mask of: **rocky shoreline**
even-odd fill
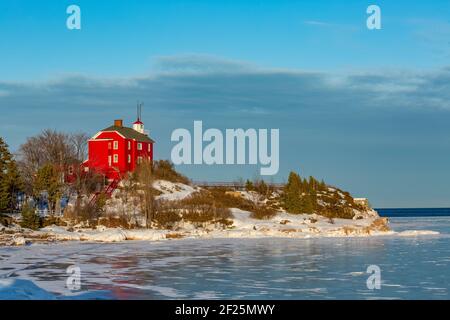
[[[53,243],[65,241],[110,242],[135,241],[162,241],[166,240],[199,238],[203,239],[222,238],[252,238],[279,237],[305,239],[327,237],[358,237],[381,236],[403,236],[434,235],[439,233],[432,231],[417,231],[413,230],[400,232],[396,232],[391,229],[387,218],[380,218],[374,210],[369,217],[351,220],[347,219],[331,219],[314,214],[310,215],[303,214],[297,215],[282,213],[271,219],[265,220],[252,219],[249,212],[233,208],[233,224],[225,228],[216,224],[206,224],[200,227],[189,223],[181,223],[171,230],[157,229],[131,229],[98,227],[94,229],[77,226],[66,227],[56,226],[50,226],[35,231],[14,225],[9,227],[0,226],[0,246],[19,246],[40,243]]]

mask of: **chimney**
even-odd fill
[[[116,119],[118,120],[114,120],[114,126],[118,127],[122,127],[123,125],[123,120],[121,119]]]

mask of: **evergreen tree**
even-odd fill
[[[0,139],[0,178],[6,169],[5,167],[6,165],[6,161],[5,157],[7,153],[9,153],[7,144],[5,142],[1,136]]]
[[[12,212],[16,207],[17,203],[17,197],[19,192],[23,190],[23,184],[20,173],[14,160],[11,160],[7,165],[7,172],[4,176],[0,184],[0,202],[5,205],[8,210]]]
[[[267,196],[269,192],[269,188],[267,184],[266,184],[264,180],[259,180],[254,183],[254,190],[260,194],[266,196]]]
[[[318,186],[318,182],[314,177],[310,176],[309,179],[308,184],[309,188],[309,192],[313,192],[317,190]]]
[[[289,176],[288,181],[284,189],[283,200],[285,209],[291,213],[304,213],[309,214],[314,213],[317,209],[317,191],[320,185],[318,181],[313,177],[306,178],[302,179],[297,173],[291,172]]]
[[[254,189],[254,187],[253,182],[247,179],[245,185],[245,189],[248,191],[253,191]]]
[[[303,184],[302,180],[298,174],[294,172],[290,172],[289,176],[288,181],[284,189],[283,199],[284,201],[284,206],[287,211],[291,213],[302,213],[303,205],[302,206],[301,193],[303,188]]]
[[[314,212],[315,206],[315,197],[314,197],[309,194],[302,196],[301,201],[301,212],[304,213],[311,214]]]
[[[4,178],[5,180],[6,170],[6,161],[5,157],[8,150],[7,151],[7,146],[3,139],[0,136],[0,185],[3,184]],[[0,189],[0,211],[6,210],[5,209],[7,204],[2,201],[2,200],[4,196],[2,191]]]
[[[318,186],[319,191],[327,191],[327,186],[323,179],[322,179],[320,183],[319,184],[319,188]]]
[[[27,228],[35,230],[41,227],[41,220],[37,213],[36,215],[35,209],[30,206],[30,205],[26,203],[23,207],[22,210],[22,217],[21,224],[20,224],[23,228]]]
[[[33,189],[35,197],[39,197],[43,192],[47,192],[48,197],[49,209],[50,213],[53,213],[56,203],[59,199],[61,195],[63,186],[60,180],[59,174],[55,167],[51,164],[47,164],[38,170],[34,183]]]
[[[302,193],[308,193],[309,191],[309,184],[307,179],[305,178],[301,180],[302,182],[301,186],[302,185],[301,189]]]
[[[16,206],[17,202],[17,193],[23,190],[23,185],[21,177],[19,171],[11,153],[9,152],[8,147],[4,141],[0,136],[0,210],[8,210],[12,212]]]

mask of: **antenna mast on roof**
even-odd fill
[[[137,121],[133,123],[133,129],[139,132],[144,134],[144,125],[141,120],[142,112],[142,107],[144,103],[142,102],[137,101]]]
[[[137,107],[136,105],[137,109],[136,107],[137,116],[137,120],[139,120],[139,100],[137,100]]]
[[[141,121],[142,113],[142,107],[144,103],[142,102],[137,101],[137,120]]]

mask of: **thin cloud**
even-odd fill
[[[305,174],[322,175],[329,181],[368,194],[379,194],[377,201],[404,191],[404,183],[420,172],[426,172],[416,190],[421,196],[431,192],[427,185],[441,181],[448,181],[447,169],[449,153],[450,119],[450,67],[427,72],[411,70],[399,72],[391,70],[342,74],[263,68],[232,60],[198,56],[173,56],[159,59],[160,66],[147,76],[122,79],[100,79],[87,76],[74,75],[46,82],[0,82],[0,91],[9,93],[0,97],[0,136],[4,137],[14,152],[27,137],[49,128],[71,132],[82,130],[91,135],[117,117],[123,117],[126,123],[132,122],[136,100],[145,101],[144,121],[151,135],[157,142],[157,158],[170,158],[170,134],[176,128],[190,128],[194,120],[203,120],[204,126],[219,128],[280,128],[280,172],[276,180],[286,177],[291,169],[300,168]],[[184,172],[197,180],[208,179],[226,180],[232,177],[248,175],[249,168],[205,168],[189,167]]]
[[[264,114],[290,109],[320,108],[326,111],[330,105],[345,104],[347,109],[357,109],[378,108],[381,101],[384,108],[436,108],[450,110],[450,67],[432,72],[368,72],[360,74],[350,74],[334,75],[321,72],[304,72],[300,70],[284,70],[259,68],[248,63],[200,55],[159,57],[156,62],[157,67],[151,75],[145,77],[126,79],[98,79],[85,76],[72,76],[41,83],[18,83],[0,82],[0,109],[14,103],[26,109],[34,107],[51,108],[55,103],[76,106],[80,108],[87,106],[118,106],[128,101],[145,100],[154,105],[163,108],[211,112],[215,107],[223,113],[230,109],[253,110],[253,113]]]
[[[321,21],[313,20],[307,20],[303,22],[304,24],[314,26],[327,27],[331,27],[336,26],[333,24]]]
[[[233,72],[248,71],[257,69],[256,66],[248,62],[232,60],[210,55],[188,54],[182,54],[184,55],[163,56],[159,56],[154,59],[154,71],[161,73],[228,73]]]
[[[324,21],[316,20],[307,20],[303,21],[303,24],[308,26],[321,28],[326,29],[343,31],[341,30],[349,31],[347,32],[351,31],[353,32],[358,30],[358,28],[354,26],[351,25],[334,23]]]

